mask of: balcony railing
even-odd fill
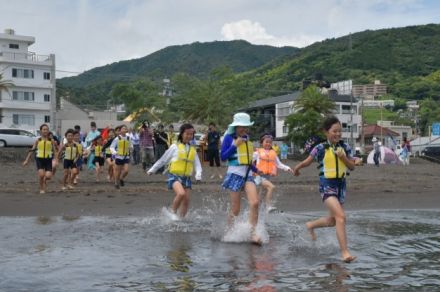
[[[32,52],[27,53],[7,52],[0,52],[0,59],[8,60],[21,61],[29,61],[38,63],[41,62],[49,62],[51,61],[51,57],[47,55],[38,55]]]

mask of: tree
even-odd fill
[[[304,90],[300,97],[296,100],[293,107],[294,113],[290,115],[286,118],[286,123],[288,127],[288,136],[295,145],[301,146],[310,136],[322,136],[322,132],[320,128],[324,117],[330,115],[333,111],[336,105],[328,97],[320,93],[316,86],[310,86]]]
[[[9,87],[13,85],[13,83],[12,82],[7,80],[3,80],[3,77],[1,73],[0,76],[0,91],[5,90],[5,91],[9,91]]]

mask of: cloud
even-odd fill
[[[248,41],[254,44],[262,44],[276,46],[287,46],[304,47],[323,38],[322,36],[318,36],[299,34],[295,36],[289,36],[291,37],[283,36],[277,37],[268,33],[264,27],[258,22],[253,22],[250,20],[245,19],[234,22],[225,23],[221,29],[221,34],[225,40],[235,40],[240,39]]]

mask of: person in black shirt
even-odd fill
[[[214,167],[214,162],[215,162],[217,169],[217,174],[221,180],[223,178],[218,169],[221,165],[220,163],[219,152],[220,140],[220,136],[219,132],[216,131],[216,126],[213,122],[209,124],[208,132],[206,136],[207,150],[207,154],[210,166],[210,167]],[[214,172],[211,176],[212,180],[215,176]]]
[[[155,147],[155,157],[156,161],[159,160],[166,151],[168,148],[168,136],[166,132],[164,131],[164,127],[161,123],[157,129],[154,133]],[[163,168],[162,168],[158,170],[160,171],[158,172],[163,172]]]

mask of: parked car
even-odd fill
[[[36,136],[32,133],[26,130],[17,129],[3,128],[4,129],[0,129],[0,147],[24,146],[28,147],[33,145],[36,139]]]
[[[440,158],[440,146],[428,146],[422,151],[422,155],[425,156],[429,157]]]

